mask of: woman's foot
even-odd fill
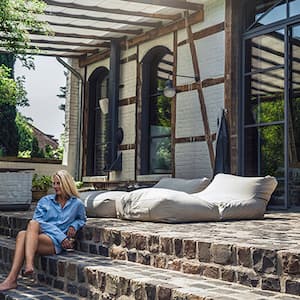
[[[27,266],[23,272],[22,271],[22,276],[27,277],[31,277],[33,275],[34,271],[35,270],[31,267],[27,268]]]
[[[11,282],[7,280],[3,281],[0,285],[0,291],[4,291],[12,289],[14,289],[18,286],[17,285],[16,281]]]

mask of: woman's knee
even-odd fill
[[[16,238],[18,239],[23,238],[26,236],[26,231],[24,230],[20,231],[19,231]]]
[[[27,232],[28,230],[31,231],[36,231],[38,233],[40,230],[40,226],[38,222],[34,220],[30,220],[28,223],[27,228]]]

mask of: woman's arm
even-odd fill
[[[86,214],[84,205],[80,202],[80,203],[77,208],[77,216],[75,220],[71,223],[69,227],[72,227],[77,231],[85,225],[86,221]],[[80,199],[79,201],[81,201]]]

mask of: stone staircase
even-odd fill
[[[183,224],[167,224],[143,222],[133,222],[115,219],[89,219],[87,224],[79,234],[75,251],[55,256],[37,257],[35,262],[37,283],[25,284],[23,280],[17,289],[0,294],[0,299],[27,299],[19,293],[26,288],[33,292],[31,299],[79,299],[83,298],[94,299],[194,299],[222,299],[227,300],[236,299],[300,299],[300,213],[267,213],[265,220],[259,220],[228,222],[214,222]],[[0,212],[0,271],[6,272],[11,263],[16,233],[25,227],[32,214],[32,210],[27,212]],[[45,290],[51,294],[46,296]]]

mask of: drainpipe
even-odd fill
[[[75,180],[81,180],[81,170],[80,166],[81,158],[81,141],[82,121],[82,111],[83,93],[84,89],[83,88],[84,80],[81,74],[71,66],[64,61],[64,60],[57,56],[56,58],[59,63],[60,63],[66,68],[73,74],[77,77],[78,81],[78,123],[79,121],[77,128],[77,137],[79,140],[77,144],[76,155],[77,159],[76,160],[75,172],[74,176]]]

